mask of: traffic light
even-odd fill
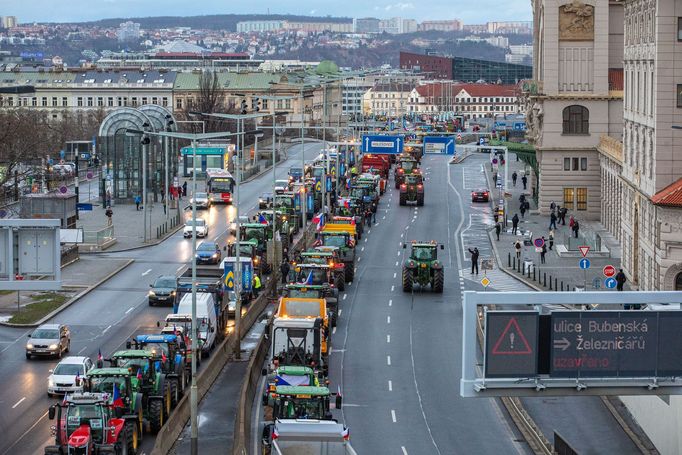
[[[246,100],[242,100],[241,102],[241,106],[240,113],[241,115],[245,115],[247,112],[247,104]]]
[[[261,107],[261,102],[259,98],[257,96],[253,101],[254,110],[255,112],[259,112]]]

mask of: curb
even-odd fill
[[[491,243],[499,269],[508,275],[517,280],[537,291],[541,292],[545,292],[545,290],[525,278],[515,274],[502,265],[503,263],[500,256],[496,245],[496,241],[494,240],[492,231],[488,229],[487,233]]]
[[[20,324],[5,322],[0,322],[1,326],[20,328],[23,327],[37,327],[67,308],[111,278],[132,264],[135,260],[130,258],[126,263],[121,266],[96,283],[75,296],[61,306],[34,323],[26,324]]]
[[[82,254],[90,254],[94,255],[106,253],[116,253],[133,251],[150,247],[156,246],[162,243],[168,239],[174,234],[184,227],[184,223],[180,223],[163,238],[157,240],[152,243],[148,243],[143,245],[121,249],[115,250],[108,250],[94,252],[90,253],[86,252]]]

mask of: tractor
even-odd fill
[[[132,349],[115,352],[111,359],[107,359],[112,366],[130,370],[132,387],[143,394],[143,402],[145,411],[153,432],[158,432],[171,412],[171,391],[167,384],[154,356],[150,351]]]
[[[316,373],[312,368],[305,366],[278,366],[269,375],[267,367],[262,369],[262,375],[266,377],[266,390],[263,394],[262,399],[264,406],[272,406],[276,395],[275,393],[277,386],[289,386],[293,385],[304,386],[320,386],[320,380],[319,373]],[[329,381],[325,380],[322,385],[327,385]]]
[[[155,360],[160,363],[161,370],[170,386],[171,400],[171,406],[175,407],[180,400],[189,381],[189,377],[186,373],[185,366],[186,365],[184,343],[180,344],[182,340],[180,336],[169,334],[137,335],[132,341],[125,344],[129,350],[131,346],[137,349],[142,349],[151,352],[154,356]]]
[[[282,292],[282,297],[297,298],[308,298],[315,299],[324,298],[327,303],[328,309],[331,314],[332,327],[337,326],[338,310],[338,298],[339,292],[338,288],[331,286],[327,283],[325,283],[318,285],[312,285],[293,283],[291,283],[286,285]]]
[[[424,188],[422,175],[417,173],[404,176],[403,183],[401,183],[400,188],[399,205],[404,206],[410,203],[416,203],[417,206],[424,206]]]
[[[434,241],[428,242],[419,242],[413,241],[411,244],[411,253],[409,258],[404,261],[402,269],[402,286],[404,292],[412,292],[415,283],[423,287],[430,284],[433,292],[442,293],[444,284],[444,271],[442,262],[438,260],[437,256],[438,246],[442,251],[445,246]],[[403,249],[406,249],[407,244],[403,242]]]
[[[295,205],[296,195],[294,192],[284,192],[286,193],[274,195],[274,208],[286,215],[289,224],[295,227],[296,233],[302,226],[303,219],[300,215],[300,210],[297,210]]]
[[[137,427],[128,424],[129,419],[122,416],[121,408],[115,408],[109,405],[105,396],[97,393],[76,393],[65,397],[63,401],[50,407],[48,413],[48,419],[56,421],[56,425],[52,426],[52,430],[55,437],[55,444],[45,447],[44,454],[49,455],[76,454],[136,454],[135,446],[138,437],[137,433],[130,434],[130,430]]]
[[[240,240],[240,257],[250,257],[253,261],[254,268],[257,275],[261,276],[272,273],[272,266],[266,262],[266,254],[263,252],[259,252],[258,244],[258,240],[254,238],[251,238],[247,240]],[[227,253],[227,257],[236,257],[236,242],[230,242],[224,249]]]
[[[399,189],[404,180],[405,176],[413,173],[418,167],[418,162],[413,157],[409,156],[401,156],[398,161],[394,172],[395,188]]]
[[[345,265],[341,260],[338,248],[328,247],[317,247],[316,249],[312,249],[302,253],[301,252],[302,264],[316,264],[329,267],[332,273],[330,277],[331,279],[330,283],[337,287],[341,291],[345,291]]]
[[[336,409],[341,409],[342,403],[342,395],[330,392],[329,387],[319,386],[299,386],[277,385],[274,390],[268,396],[267,403],[264,398],[264,406],[272,406],[272,420],[283,419],[305,419],[332,420],[331,407],[331,398],[335,398],[335,405]]]
[[[315,246],[330,246],[339,248],[339,255],[341,260],[344,264],[345,281],[348,283],[352,282],[354,278],[355,266],[356,227],[357,226],[349,224],[326,224],[318,235],[318,239],[315,243]]]

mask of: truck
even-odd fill
[[[339,256],[345,267],[344,270],[346,282],[352,282],[354,278],[355,268],[356,227],[354,224],[353,224],[326,224],[318,234],[318,239],[315,246],[331,246],[339,248]]]
[[[320,318],[323,322],[323,337],[321,341],[321,347],[323,355],[328,355],[329,351],[329,341],[331,333],[330,322],[330,316],[325,299],[299,298],[281,297],[275,317],[287,319],[292,318],[296,318],[315,319]]]
[[[388,179],[389,175],[390,165],[390,161],[388,157],[384,155],[370,154],[365,154],[362,158],[361,169],[362,173],[369,172],[374,169],[374,170],[378,170],[379,174],[385,179]]]
[[[333,420],[293,419],[277,419],[275,423],[269,424],[264,427],[262,439],[262,455],[357,455],[350,443],[349,430],[343,425]]]
[[[222,333],[223,326],[218,327],[218,321],[216,311],[216,302],[213,294],[205,292],[197,292],[196,299],[197,333],[200,348],[203,356],[208,356],[216,344],[217,339],[216,332]],[[192,317],[192,296],[191,292],[183,295],[179,302],[174,308],[174,314]],[[228,311],[225,311],[225,317]]]
[[[327,307],[331,314],[332,323],[332,327],[337,326],[338,310],[338,298],[339,292],[338,288],[330,286],[327,282],[319,285],[312,285],[296,283],[288,283],[282,291],[282,297],[303,298],[312,298],[317,299],[324,298],[327,304]]]

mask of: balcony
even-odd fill
[[[622,142],[610,136],[606,135],[602,135],[600,138],[600,141],[597,147],[600,153],[601,153],[620,163],[624,162],[623,161],[623,146]]]

